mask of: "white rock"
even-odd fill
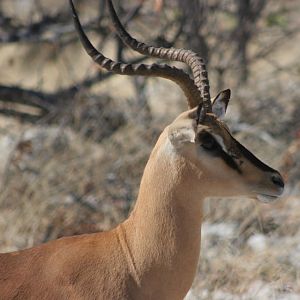
[[[267,242],[267,238],[262,234],[255,234],[250,237],[247,242],[248,246],[252,248],[252,250],[257,251],[257,252],[264,251],[266,248],[268,243]]]
[[[291,264],[299,269],[300,267],[300,242],[292,251],[291,249],[288,257],[288,258]]]
[[[184,299],[185,300],[196,300],[201,299],[199,298],[193,293],[192,289],[190,289]]]
[[[268,284],[258,280],[259,281],[254,281],[250,286],[247,292],[242,298],[244,300],[275,300],[275,291],[270,284]]]
[[[237,296],[227,292],[225,292],[221,290],[216,290],[218,291],[215,291],[212,297],[213,300],[238,300],[241,299]]]
[[[292,294],[284,294],[280,295],[277,299],[276,297],[276,300],[300,300],[300,294],[290,293]]]
[[[234,223],[219,223],[213,224],[206,222],[205,221],[202,225],[202,231],[203,235],[214,235],[220,238],[229,238],[233,237],[235,232],[236,226]]]
[[[4,176],[5,169],[7,166],[10,156],[16,145],[16,139],[15,139],[8,135],[4,136],[1,136],[0,139],[0,177],[2,178],[3,174]]]

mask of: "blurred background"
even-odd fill
[[[81,47],[73,26],[68,1],[51,0],[0,0],[0,251],[5,252],[26,248],[63,236],[109,229],[125,219],[135,202],[142,173],[150,152],[163,128],[186,108],[186,102],[180,89],[171,82],[160,78],[124,77],[107,73],[94,64]],[[296,0],[184,0],[140,0],[120,1],[114,0],[120,19],[137,39],[157,45],[189,48],[201,54],[207,62],[213,96],[224,87],[232,89],[232,98],[227,116],[227,122],[235,136],[259,157],[281,171],[286,180],[286,195],[275,204],[262,204],[250,199],[209,199],[205,203],[201,259],[197,276],[186,299],[246,299],[300,299],[300,73],[300,2]],[[129,62],[155,62],[124,47],[114,33],[103,0],[77,0],[75,4],[87,34],[104,54],[114,59]]]

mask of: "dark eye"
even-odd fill
[[[209,150],[214,150],[218,145],[214,138],[211,135],[207,134],[206,135],[202,137],[201,145],[204,149]]]

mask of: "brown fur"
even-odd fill
[[[205,197],[222,194],[232,195],[253,194],[248,187],[247,167],[251,169],[251,180],[259,178],[259,184],[265,186],[273,193],[266,175],[246,162],[242,165],[245,176],[231,170],[219,159],[213,160],[214,168],[209,168],[210,158],[199,147],[195,140],[197,132],[208,128],[216,134],[221,134],[223,124],[213,117],[208,124],[195,127],[194,121],[195,109],[183,114],[164,130],[153,150],[144,172],[136,205],[133,211],[126,221],[111,231],[59,239],[30,249],[0,255],[0,299],[103,299],[107,300],[130,299],[183,299],[191,285],[196,271],[200,249],[200,232],[202,216],[202,202]],[[226,137],[226,143],[230,143],[230,135],[222,132]]]

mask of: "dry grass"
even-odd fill
[[[69,129],[25,126],[16,123],[15,126],[8,126],[2,137],[11,136],[15,145],[5,172],[4,182],[0,199],[0,219],[1,251],[6,251],[24,248],[61,236],[109,229],[125,218],[136,196],[140,177],[149,152],[157,135],[155,130],[143,131],[141,127],[129,124],[121,128],[110,137],[99,144],[87,139]],[[300,224],[299,194],[286,197],[273,205],[264,205],[250,199],[208,199],[205,203],[205,216],[203,230],[201,261],[193,289],[194,294],[201,295],[202,299],[223,299],[224,295],[245,295],[255,288],[258,292],[270,284],[273,293],[285,294],[300,292],[299,272],[300,268],[299,260]],[[256,244],[249,241],[257,236],[261,238]],[[257,142],[256,149],[262,141],[253,138],[251,143]],[[292,160],[295,152],[287,151]],[[293,174],[290,167],[286,172]],[[258,299],[270,299],[259,296]]]
[[[29,247],[61,236],[108,229],[125,219],[135,200],[141,176],[149,154],[161,129],[181,111],[183,106],[182,95],[175,86],[164,81],[151,80],[146,91],[153,116],[153,120],[146,124],[140,123],[131,81],[117,76],[94,88],[92,92],[100,93],[99,99],[92,98],[88,92],[83,92],[73,112],[73,123],[66,126],[46,126],[23,124],[15,120],[0,117],[0,174],[1,178],[0,211],[0,251],[5,252]],[[282,62],[286,56],[288,63],[295,62],[291,72],[281,71],[288,66],[281,63],[279,70],[267,61],[258,61],[251,69],[251,79],[247,85],[232,93],[234,99],[229,109],[229,122],[239,140],[244,143],[259,156],[275,167],[280,167],[287,180],[287,195],[274,205],[264,205],[250,199],[208,199],[205,203],[205,216],[202,242],[201,261],[189,299],[237,300],[300,299],[300,168],[299,78],[298,47],[300,39],[299,35],[286,44],[279,45],[277,51],[270,59]],[[64,86],[84,75],[87,69],[91,70],[88,58],[83,55],[80,48],[66,50],[54,61],[43,69],[43,89],[50,90]],[[13,45],[0,49],[4,67],[0,71],[4,84],[20,82],[27,87],[35,87],[38,81],[36,69],[46,57],[53,55],[53,48],[43,49],[41,56],[37,55],[38,49],[30,57],[30,70],[24,67],[23,56],[29,56],[29,47],[23,45],[19,50],[21,56],[14,59],[15,68],[8,67],[15,50]],[[76,62],[72,75],[62,61],[67,57]],[[103,105],[112,97],[115,101],[107,105],[109,111],[118,111],[115,115],[103,114]],[[84,99],[91,100],[85,107],[88,111],[82,111],[80,105],[84,105]],[[118,123],[112,131],[111,120]],[[125,119],[121,126],[118,122],[120,116]],[[225,83],[231,83],[231,79],[226,78]],[[90,137],[86,132],[92,130]]]

